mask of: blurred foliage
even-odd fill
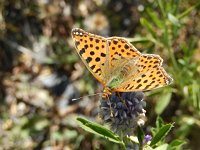
[[[98,136],[87,133],[78,126],[76,117],[82,115],[100,122],[98,116],[98,96],[90,97],[85,97],[79,101],[71,101],[71,99],[90,94],[96,93],[102,89],[100,85],[87,70],[75,52],[70,33],[72,28],[77,27],[83,28],[87,31],[105,36],[118,36],[127,37],[142,53],[152,53],[159,54],[164,60],[164,68],[171,74],[174,79],[174,83],[170,86],[153,91],[146,92],[147,110],[146,116],[148,118],[144,128],[144,133],[151,133],[152,128],[155,124],[157,115],[161,116],[165,122],[174,122],[172,130],[168,134],[165,141],[172,146],[181,145],[180,139],[186,141],[183,149],[198,149],[200,145],[199,141],[200,125],[200,29],[200,4],[198,0],[182,1],[184,0],[147,0],[149,1],[127,0],[120,1],[112,0],[76,0],[72,1],[62,0],[18,0],[14,1],[10,0],[1,0],[0,5],[0,123],[0,148],[5,149],[95,149],[120,149],[119,144],[114,144]],[[167,147],[163,143],[159,146]]]
[[[156,123],[157,123],[155,128],[152,128],[152,130],[153,138],[149,135],[144,136],[145,134],[141,128],[139,127],[137,131],[137,137],[133,135],[122,137],[117,134],[98,124],[91,122],[88,120],[84,118],[77,118],[77,119],[79,122],[81,127],[85,130],[89,132],[100,136],[104,138],[109,141],[119,144],[121,149],[134,149],[132,150],[142,149],[149,150],[156,149],[165,150],[170,149],[168,150],[179,149],[184,143],[184,142],[180,140],[175,140],[173,141],[169,144],[165,143],[164,139],[165,139],[166,136],[172,128],[173,126],[173,124],[164,124],[161,118],[158,117]],[[133,146],[130,147],[132,148],[129,148],[130,142]],[[148,137],[151,137],[149,140],[148,141]],[[140,149],[139,146],[138,145],[140,145]]]

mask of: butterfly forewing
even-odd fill
[[[72,37],[75,43],[75,46],[78,53],[82,60],[89,70],[94,76],[94,77],[98,80],[103,84],[105,84],[105,78],[103,74],[103,66],[105,65],[106,57],[106,43],[105,38],[101,37],[102,36],[97,36],[93,34],[88,33],[81,29],[76,28],[72,30]]]

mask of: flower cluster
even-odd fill
[[[111,125],[111,129],[116,133],[126,135],[130,135],[134,128],[135,128],[139,125],[140,126],[144,124],[145,120],[145,112],[144,108],[146,104],[143,100],[144,96],[145,95],[141,92],[128,92],[124,93],[120,93],[122,94],[117,93],[113,93],[108,99],[101,99],[100,103],[100,109],[99,114],[103,121]]]

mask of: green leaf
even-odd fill
[[[164,121],[163,120],[159,115],[156,119],[156,128],[160,129],[164,124]]]
[[[163,44],[161,43],[157,40],[151,36],[152,37],[138,37],[130,38],[126,38],[129,42],[134,43],[138,43],[151,42],[161,47],[163,47]]]
[[[168,150],[176,150],[180,149],[183,144],[185,144],[185,142],[181,140],[173,140],[169,145]]]
[[[151,129],[152,130],[153,138],[156,134],[164,124],[164,122],[160,116],[157,116],[156,121],[156,127]]]
[[[180,25],[179,20],[173,15],[174,14],[168,13],[168,18],[171,23],[176,26],[180,27]]]
[[[164,92],[163,93],[160,97],[158,102],[157,103],[155,108],[155,112],[159,115],[163,112],[168,105],[171,99],[172,94],[171,90],[166,90],[168,91]]]
[[[150,144],[150,146],[153,146],[160,141],[166,136],[173,126],[173,124],[167,124],[163,126],[162,126],[153,138]]]
[[[128,42],[136,43],[149,42],[150,40],[148,38],[144,37],[136,37],[132,38],[126,38],[126,40],[130,41]]]
[[[151,33],[153,37],[156,37],[156,34],[155,34],[153,26],[144,18],[141,18],[140,21],[141,24]]]
[[[115,134],[111,131],[104,127],[96,123],[91,122],[88,120],[84,118],[78,117],[77,119],[79,122],[81,127],[85,130],[89,132],[103,137],[110,140],[111,141],[117,143],[123,144],[123,141],[120,140],[119,136]]]
[[[155,24],[155,25],[161,29],[164,28],[163,23],[160,19],[159,17],[158,19],[157,13],[154,13],[156,12],[152,10],[147,8],[147,13]]]
[[[155,148],[154,150],[167,150],[168,146],[168,144],[162,144],[164,145],[160,145],[160,146]]]
[[[137,137],[138,139],[140,144],[142,145],[144,137],[144,133],[141,127],[139,125],[138,127],[137,133]]]
[[[182,65],[186,65],[186,63],[184,59],[178,59],[178,62]]]
[[[179,19],[181,19],[187,15],[194,9],[200,5],[200,2],[196,4],[197,5],[192,6],[186,10],[177,17]]]
[[[195,106],[197,110],[200,110],[200,98],[199,93],[200,89],[199,85],[197,81],[193,81],[192,86],[192,94],[193,106]]]
[[[163,16],[165,16],[166,15],[164,7],[163,0],[157,0],[158,4]]]

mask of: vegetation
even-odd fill
[[[146,1],[126,0],[121,1],[111,0],[106,1],[100,0],[77,0],[71,1],[57,0],[48,1],[15,0],[1,0],[0,5],[0,102],[0,148],[5,149],[86,149],[115,149],[163,149],[171,150],[182,149],[197,149],[200,145],[199,141],[200,125],[200,22],[200,2],[196,0],[185,1],[181,0],[150,0]],[[134,126],[134,132],[128,135],[124,132],[117,133],[113,122],[106,122],[100,113],[103,103],[98,96],[86,96],[103,90],[100,83],[96,81],[83,64],[76,52],[71,37],[71,30],[75,27],[80,27],[87,31],[104,36],[116,36],[125,37],[138,49],[143,53],[158,54],[164,59],[163,67],[175,79],[172,85],[156,90],[145,92],[144,101],[138,98],[145,113],[144,125]],[[71,100],[84,95],[82,99],[75,101]]]

